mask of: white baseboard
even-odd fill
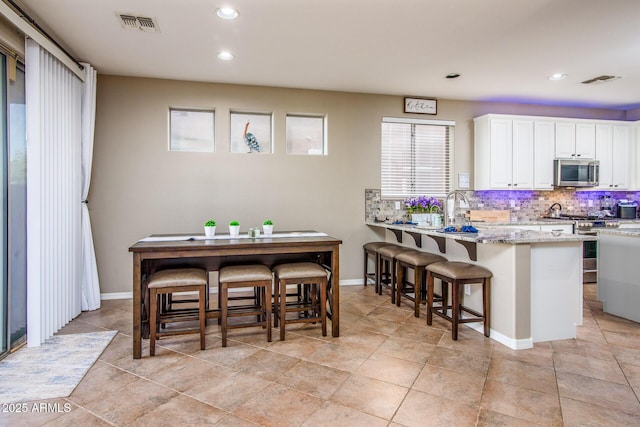
[[[514,350],[520,350],[533,348],[533,342],[532,338],[522,339],[513,339],[506,336],[492,329],[490,331],[490,338]],[[479,332],[480,333],[484,334],[484,328],[482,323],[468,323],[464,325]]]

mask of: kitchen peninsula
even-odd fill
[[[640,257],[640,228],[622,228],[618,229],[603,229],[598,231],[599,249],[599,262],[597,288],[597,299],[603,302],[603,311],[618,316],[640,323],[640,285],[638,281],[638,261]]]
[[[491,293],[491,338],[513,349],[531,348],[534,342],[576,338],[576,326],[582,325],[582,243],[586,240],[596,240],[596,236],[589,236],[507,228],[479,228],[478,233],[445,233],[433,227],[420,227],[409,225],[394,225],[377,222],[365,222],[368,226],[385,229],[385,240],[427,252],[443,255],[449,260],[475,263],[491,270],[493,274]],[[465,304],[475,309],[481,309],[481,293],[473,288],[471,295],[465,295]]]

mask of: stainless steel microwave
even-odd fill
[[[593,160],[555,159],[554,162],[554,186],[559,187],[593,187],[599,185],[599,161]]]

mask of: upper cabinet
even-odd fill
[[[633,189],[640,186],[640,168],[636,168],[636,163],[640,163],[640,150],[635,150],[635,145],[640,143],[640,123],[631,123],[616,121],[575,119],[489,114],[474,119],[474,176],[475,190],[553,190],[553,159],[558,158],[591,160],[596,158],[600,163],[600,185],[595,189],[612,191]]]
[[[594,123],[590,123],[567,121],[559,121],[555,123],[556,131],[556,139],[555,158],[580,159],[595,159],[595,148],[596,132]]]
[[[552,189],[554,145],[553,122],[539,123],[531,118],[490,115],[474,118],[475,142],[474,150],[475,156],[474,179],[476,190],[511,190]]]

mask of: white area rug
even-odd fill
[[[69,396],[90,368],[98,358],[117,333],[117,331],[100,332],[62,335],[52,337],[39,347],[24,347],[0,361],[0,403],[20,402],[65,397]]]

